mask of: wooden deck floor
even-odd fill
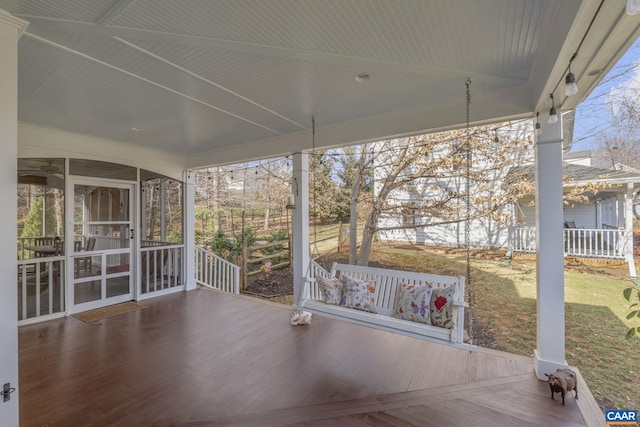
[[[472,353],[414,339],[315,316],[310,326],[290,326],[288,308],[206,290],[198,290],[143,301],[147,308],[89,324],[72,317],[19,328],[20,391],[20,417],[22,426],[205,425],[414,425],[515,426],[520,425],[565,426],[586,425],[577,403],[589,405],[590,392],[583,385],[578,402],[570,394],[563,408],[558,395],[551,401],[547,384],[534,379],[531,359],[487,350]]]

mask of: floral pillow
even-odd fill
[[[445,288],[434,288],[431,297],[430,309],[431,325],[452,329],[454,325],[453,312],[453,301],[456,295],[456,286],[450,286]]]
[[[403,282],[398,289],[398,293],[395,300],[393,316],[397,318],[427,324],[431,324],[430,317],[430,308],[432,289],[431,284],[415,285],[410,285]]]
[[[350,277],[346,277],[346,282],[340,305],[351,308],[365,311],[373,313],[376,313],[374,302],[375,285],[367,281],[359,279],[355,279]]]
[[[319,277],[319,283],[323,292],[324,302],[327,304],[339,305],[341,301],[343,294],[343,283],[339,279],[335,278],[329,278]]]

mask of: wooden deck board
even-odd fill
[[[71,317],[19,328],[20,370],[20,414],[22,426],[61,425],[283,425],[424,425],[425,416],[446,420],[448,425],[515,425],[536,425],[544,413],[562,425],[584,425],[575,400],[568,398],[566,407],[549,398],[547,385],[535,379],[529,359],[483,349],[474,353],[316,316],[310,326],[290,326],[290,310],[284,307],[204,290],[199,290],[145,300],[146,309],[88,324]]]

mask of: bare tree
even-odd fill
[[[473,210],[472,217],[506,222],[511,218],[501,209],[518,198],[526,185],[524,178],[517,178],[512,170],[531,154],[531,126],[529,121],[528,126],[507,124],[474,129],[468,140],[474,164],[467,176],[465,166],[468,154],[465,130],[416,136],[377,143],[373,145],[376,172],[375,189],[362,234],[362,240],[356,264],[367,265],[374,235],[381,230],[404,229],[460,222],[465,220],[464,200],[466,196],[464,184],[468,178],[471,182]],[[503,185],[510,171],[510,185]],[[501,130],[502,140],[497,137],[497,128]],[[386,219],[396,219],[395,223],[380,221]],[[356,174],[361,173],[364,168],[357,169]],[[355,192],[359,186],[353,186]]]

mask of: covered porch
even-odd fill
[[[206,420],[212,404],[221,409],[222,422],[244,422],[240,415],[261,417],[291,408],[304,413],[312,406],[347,401],[368,405],[367,413],[390,411],[392,406],[376,406],[382,397],[428,389],[451,393],[468,381],[492,381],[491,377],[525,375],[535,393],[544,394],[543,374],[565,366],[564,305],[562,246],[562,174],[563,120],[548,121],[551,111],[570,111],[583,100],[640,34],[639,17],[626,14],[624,0],[601,1],[499,0],[460,3],[447,1],[305,1],[187,2],[167,0],[119,0],[96,2],[0,0],[0,136],[3,142],[1,190],[5,200],[15,199],[18,158],[62,158],[115,163],[135,168],[139,174],[122,184],[138,194],[141,169],[170,177],[183,183],[182,281],[176,295],[153,297],[145,310],[85,327],[69,317],[18,327],[18,286],[6,286],[0,292],[1,381],[21,394],[20,416],[57,416],[62,399],[87,397],[83,416],[128,421],[140,420],[155,410],[173,420],[165,410],[183,410]],[[512,358],[482,351],[476,356],[493,362],[475,365],[474,356],[374,331],[345,327],[346,339],[336,323],[321,318],[310,327],[291,332],[288,309],[260,310],[230,297],[202,298],[207,307],[194,310],[188,301],[200,303],[196,272],[193,169],[292,155],[292,190],[297,206],[292,212],[294,293],[299,296],[309,262],[309,154],[315,150],[500,121],[534,118],[545,124],[535,138],[538,272],[537,349],[532,360],[506,362]],[[11,219],[0,224],[2,254],[0,269],[7,277],[18,278],[15,224]],[[399,372],[391,382],[405,387],[386,388],[390,378],[378,377],[409,362],[392,358],[380,363],[390,369],[373,374],[378,357],[396,347],[412,355],[414,369]],[[141,258],[146,249],[137,231],[130,249],[136,265],[134,299],[143,299]],[[75,250],[73,203],[69,197],[64,240],[66,257]],[[276,361],[270,368],[247,372],[238,362],[257,353]],[[492,408],[494,387],[485,402],[465,412],[489,413],[494,425],[496,413],[511,413],[512,404]],[[18,425],[18,398],[0,405],[0,419]],[[282,336],[277,350],[262,340],[263,323]],[[533,417],[556,409],[533,406],[518,416]],[[2,218],[17,218],[15,203],[1,205]],[[138,232],[141,218],[140,201],[131,201],[137,213],[129,218]],[[206,349],[198,345],[222,330],[230,331]],[[564,96],[564,81],[570,74],[580,86]],[[323,372],[309,366],[319,354],[329,364]],[[208,317],[218,304],[233,310],[224,317]],[[464,87],[470,78],[473,105],[466,104]],[[18,335],[22,337],[20,362],[25,364],[18,379]],[[351,360],[337,379],[326,374]],[[91,331],[74,343],[70,330]],[[37,345],[50,337],[57,337],[54,347]],[[45,346],[51,353],[34,358]],[[139,345],[153,337],[155,346]],[[439,354],[425,363],[424,354]],[[456,359],[456,368],[441,368]],[[220,359],[229,365],[210,365]],[[109,256],[108,249],[94,256]],[[121,404],[117,395],[129,397]]]
[[[531,358],[484,349],[470,352],[316,316],[310,325],[299,327],[289,325],[290,310],[285,306],[203,289],[190,292],[164,296],[142,302],[147,308],[90,323],[70,317],[22,327],[19,332],[20,362],[20,418],[23,425],[113,425],[123,421],[137,425],[420,425],[431,424],[489,426],[537,425],[572,426],[602,424],[602,415],[582,378],[578,401],[568,394],[564,408],[558,395],[551,401],[548,385],[536,379]]]

